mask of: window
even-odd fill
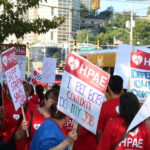
[[[51,39],[52,40],[54,39],[53,35],[54,37],[54,33],[52,32],[50,33]]]
[[[51,8],[51,15],[54,15],[54,8]]]

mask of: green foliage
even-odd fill
[[[91,43],[95,43],[96,38],[95,37],[92,33],[89,32],[89,30],[79,30],[77,33],[77,39],[78,43],[88,43],[86,42]]]
[[[143,19],[137,19],[136,21],[136,25],[134,29],[134,44],[137,44],[137,42],[140,42],[140,45],[146,45],[150,43],[150,22],[147,21]]]
[[[124,13],[119,13],[115,14],[110,23],[109,26],[112,27],[122,28],[125,29],[126,28],[125,24],[126,26],[126,21],[129,20],[130,20],[130,12],[122,12]]]
[[[99,40],[102,44],[103,45],[108,45],[112,44],[113,40],[111,33],[106,33],[108,34],[104,33],[101,33],[96,36],[97,40]]]
[[[61,54],[59,52],[55,52],[57,53],[54,53],[52,57],[53,57],[57,59],[57,64],[58,66],[61,62]]]
[[[129,44],[130,34],[130,30],[125,27],[126,21],[129,20],[130,20],[130,12],[125,12],[121,13],[117,13],[113,18],[111,18],[110,22],[106,25],[105,26],[102,32],[97,35],[96,38],[101,41],[102,45],[111,44],[109,45],[113,44],[113,39],[114,37],[119,40],[123,42],[124,43]],[[137,45],[137,42],[140,42],[140,45],[146,45],[150,43],[150,24],[147,20],[143,19],[136,19],[134,13],[135,27],[133,29],[133,44],[136,45]]]
[[[64,22],[64,18],[62,17],[56,17],[51,20],[45,19],[37,18],[31,21],[23,18],[26,12],[27,12],[29,8],[38,7],[40,2],[42,2],[42,0],[17,0],[17,3],[15,4],[6,0],[1,0],[0,3],[0,7],[3,7],[3,11],[0,15],[0,43],[2,43],[8,36],[13,34],[16,35],[17,38],[23,38],[25,34],[33,32],[38,34],[45,33],[51,29],[57,28],[58,26]]]
[[[90,13],[87,7],[82,3],[80,3],[80,16],[83,17],[89,15]]]

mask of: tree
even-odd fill
[[[61,54],[59,52],[55,52],[57,53],[54,53],[52,57],[56,58],[57,60],[57,67],[61,62]]]
[[[89,30],[84,29],[86,30],[81,30],[77,31],[77,39],[78,43],[88,43],[86,42],[90,43],[94,43],[95,41],[95,36],[90,32],[89,31]]]
[[[13,34],[18,38],[23,38],[25,34],[33,32],[38,34],[45,33],[51,29],[57,28],[58,26],[64,22],[64,18],[62,17],[54,17],[51,21],[47,19],[42,19],[38,17],[31,21],[23,18],[24,16],[30,8],[36,8],[38,7],[40,2],[42,2],[42,0],[16,0],[16,3],[9,1],[5,0],[1,0],[0,3],[0,8],[3,8],[3,10],[1,14],[0,15],[0,43],[2,43],[8,36]]]
[[[89,9],[82,3],[80,3],[80,15],[81,17],[85,17],[89,15],[94,15],[95,14],[95,10],[89,11]]]
[[[125,24],[127,20],[130,20],[130,12],[124,12],[122,13],[117,13],[113,18],[112,17],[110,22],[106,24],[102,32],[97,35],[96,38],[101,41],[102,45],[109,44],[113,44],[113,39],[114,37],[119,40],[123,42],[124,43],[129,44],[130,34],[130,30],[128,29],[126,29]],[[136,45],[137,45],[137,42],[140,42],[140,45],[146,45],[150,43],[150,24],[147,20],[143,19],[136,18],[136,14],[134,14],[135,26],[133,29],[133,44]]]
[[[136,21],[136,25],[134,29],[134,37],[133,41],[136,46],[137,42],[140,42],[140,45],[148,45],[150,42],[150,22],[146,21],[148,20],[141,19],[137,19]]]
[[[83,17],[89,15],[90,12],[89,11],[87,7],[82,3],[80,3],[80,16]]]

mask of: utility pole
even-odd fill
[[[130,21],[128,21],[130,20],[126,21],[126,28],[129,28],[130,30],[129,35],[130,33],[130,42],[129,42],[132,47],[132,50],[134,50],[133,45],[133,29],[135,26],[135,21],[133,19],[134,3],[134,0],[132,0],[131,7]]]
[[[132,2],[131,12],[130,23],[130,45],[133,45],[133,31],[134,23],[133,16],[134,4],[134,0]]]

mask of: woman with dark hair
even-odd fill
[[[58,90],[54,90],[50,89],[52,90],[48,90],[45,95],[43,100],[44,102],[45,103],[41,106],[31,103],[28,106],[28,108],[26,112],[26,118],[27,122],[23,121],[21,126],[20,127],[16,132],[15,135],[15,139],[19,141],[20,140],[25,140],[26,144],[25,142],[24,150],[28,150],[30,150],[29,149],[31,142],[33,136],[36,131],[40,126],[47,118],[51,117],[51,115],[53,111],[53,105],[57,105],[56,104],[58,100],[59,91]],[[26,134],[25,132],[28,128],[29,133],[29,137],[27,138],[26,139]],[[18,147],[18,150],[22,150],[24,149],[22,149]]]
[[[53,105],[51,114],[51,118],[47,119],[40,127],[35,134],[32,140],[32,144],[31,145],[30,150],[68,150],[69,147],[68,146],[74,142],[77,138],[77,134],[75,130],[70,131],[67,137],[67,139],[65,133],[63,132],[64,126],[64,125],[69,119],[69,117],[68,117],[62,113],[58,111],[57,110],[56,105]]]
[[[36,85],[35,90],[37,95],[38,95],[40,102],[43,100],[44,96],[44,87],[41,85]]]
[[[146,124],[142,123],[137,126],[127,133],[126,132],[128,127],[138,111],[139,111],[140,106],[137,97],[133,93],[129,92],[125,93],[120,96],[120,106],[119,104],[120,117],[116,118],[113,119],[108,122],[100,139],[99,143],[97,147],[97,150],[114,150],[112,149],[119,150],[150,150],[150,133],[148,129],[145,125]]]

